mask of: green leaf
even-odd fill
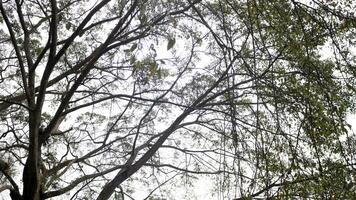
[[[171,49],[175,44],[176,41],[175,38],[169,38],[167,46],[167,50]]]
[[[131,56],[129,62],[130,60],[130,64],[134,64],[136,60],[136,57],[133,55]]]
[[[65,28],[68,30],[70,30],[71,26],[71,23],[66,23]]]
[[[18,38],[17,41],[18,44],[22,44],[24,41],[22,38]]]
[[[137,43],[134,43],[129,50],[131,52],[133,52],[137,47],[138,46]]]

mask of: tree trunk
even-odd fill
[[[37,112],[30,112],[29,137],[29,152],[24,169],[23,176],[23,187],[24,185],[23,194],[23,200],[40,200],[40,194],[41,182],[39,165],[40,151],[39,141],[38,140],[40,116]]]

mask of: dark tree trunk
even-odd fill
[[[39,112],[34,112],[30,113],[30,117],[29,122],[30,120],[29,141],[30,141],[29,148],[29,152],[24,169],[23,176],[23,187],[24,185],[23,194],[23,200],[40,200],[40,195],[41,181],[39,165],[40,151],[40,147],[38,139],[40,117]]]

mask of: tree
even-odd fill
[[[160,199],[158,190],[171,181],[183,181],[187,184],[199,175],[210,175],[216,177],[216,192],[223,198],[247,199],[255,197],[287,199],[294,198],[351,199],[355,194],[354,145],[355,137],[346,121],[346,116],[353,108],[356,74],[352,49],[354,38],[355,17],[351,12],[355,5],[347,1],[342,3],[312,1],[308,4],[292,0],[261,1],[253,0],[244,1],[224,0],[208,1],[144,0],[102,0],[94,3],[84,0],[70,0],[16,1],[0,1],[1,43],[0,59],[1,65],[0,108],[1,112],[0,159],[1,180],[0,191],[9,190],[11,199],[45,199],[57,197],[77,199],[123,199],[129,197],[134,183],[147,184],[149,191],[148,199]],[[333,48],[333,54],[322,56],[326,51],[321,48]],[[159,193],[169,196],[168,192],[163,190]]]

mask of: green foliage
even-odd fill
[[[176,41],[175,38],[169,38],[168,41],[167,46],[167,50],[169,50],[174,46]]]

